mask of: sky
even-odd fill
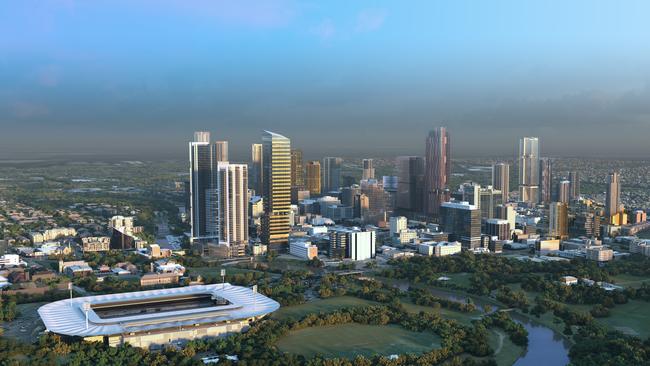
[[[648,157],[650,153],[650,1],[561,0],[522,1],[414,0],[407,1],[187,0],[22,0],[0,2],[0,160],[29,156],[121,154],[133,159],[160,158],[186,159],[187,143],[195,130],[210,130],[213,140],[229,140],[232,157],[247,160],[251,143],[259,142],[264,128],[286,135],[310,159],[325,155],[370,156],[423,155],[426,132],[437,126],[449,127],[453,157],[513,156],[520,136],[538,136],[544,156]]]

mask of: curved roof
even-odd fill
[[[132,332],[137,332],[204,323],[214,323],[263,316],[276,310],[281,306],[277,302],[259,293],[255,293],[249,288],[227,284],[213,284],[134,292],[92,296],[62,300],[47,304],[39,308],[38,312],[48,331],[60,334],[85,337],[111,335]],[[92,310],[92,306],[119,302],[154,301],[158,298],[166,298],[185,295],[210,295],[220,297],[230,301],[229,305],[221,306],[201,307],[112,318],[101,318]],[[86,316],[84,310],[86,304],[91,305],[88,314],[88,327],[86,327]]]

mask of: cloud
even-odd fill
[[[327,40],[333,37],[336,32],[336,28],[333,23],[331,19],[326,18],[318,25],[312,29],[312,33],[314,34],[323,40]]]
[[[359,13],[355,30],[359,32],[369,32],[374,31],[382,27],[384,23],[387,16],[387,12],[382,9],[364,9]]]

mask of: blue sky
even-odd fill
[[[444,1],[138,0],[85,1],[24,0],[1,2],[0,8],[0,157],[24,153],[80,152],[113,153],[184,158],[186,143],[195,129],[211,130],[214,138],[230,140],[234,155],[244,160],[250,143],[258,141],[261,129],[273,129],[288,136],[310,156],[341,154],[372,155],[423,154],[426,131],[438,125],[449,126],[455,156],[512,155],[519,135],[539,135],[544,155],[647,156],[650,151],[646,139],[650,132],[650,1]]]

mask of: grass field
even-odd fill
[[[619,274],[621,275],[612,276],[612,279],[615,284],[620,285],[626,287],[631,287],[636,288],[640,287],[644,283],[650,284],[650,278],[631,275],[625,274]]]
[[[611,310],[611,316],[604,318],[599,318],[596,320],[610,327],[628,334],[646,338],[650,336],[650,305],[648,302],[636,300],[630,300],[627,304],[617,305]]]
[[[523,355],[526,350],[522,347],[515,345],[503,331],[494,329],[490,329],[489,345],[495,351],[494,357],[498,365],[513,365],[517,359]]]
[[[310,313],[331,312],[345,307],[367,305],[377,305],[378,303],[371,301],[349,296],[343,296],[324,299],[319,299],[308,302],[304,304],[286,307],[282,307],[277,311],[272,314],[272,317],[278,319],[299,319]]]
[[[319,353],[327,357],[345,357],[352,358],[357,355],[363,355],[369,357],[377,354],[382,355],[409,353],[422,353],[440,347],[440,338],[434,334],[413,332],[400,327],[392,325],[384,326],[353,324],[346,324],[342,325],[308,328],[289,333],[277,343],[278,348],[283,351],[302,355],[306,357],[311,357]]]

